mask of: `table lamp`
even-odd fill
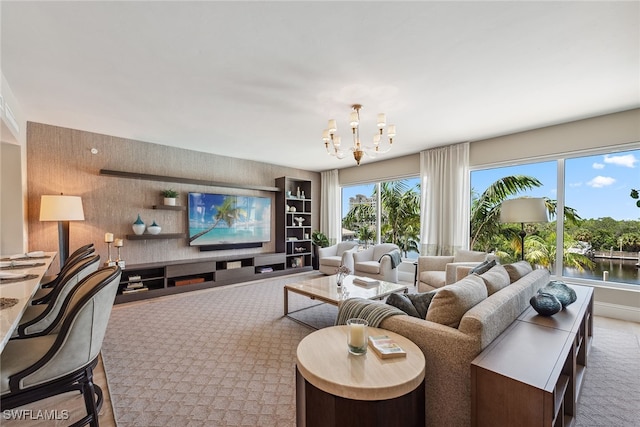
[[[525,197],[521,198],[511,199],[502,201],[500,213],[500,223],[521,223],[520,237],[521,241],[521,260],[524,260],[524,239],[526,235],[524,228],[524,223],[534,223],[547,222],[547,210],[544,198],[532,198]]]
[[[75,221],[84,220],[84,215],[81,196],[66,196],[61,194],[59,195],[41,195],[40,221],[58,221],[58,227],[60,268],[62,268],[69,254],[69,221]]]

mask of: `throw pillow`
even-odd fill
[[[511,283],[509,274],[503,265],[497,265],[484,273],[479,275],[483,280],[486,286],[487,290],[489,296],[502,289],[509,285]]]
[[[477,275],[468,276],[454,284],[445,286],[438,291],[431,302],[426,315],[426,320],[431,321],[455,328],[458,327],[462,318],[467,311],[488,297],[488,292],[483,280]]]
[[[416,309],[411,301],[406,294],[394,293],[388,296],[386,300],[386,304],[393,306],[401,310],[409,315],[413,317],[420,317]]]
[[[509,275],[511,283],[516,281],[528,274],[533,270],[530,264],[526,261],[517,261],[519,262],[504,265],[505,268]]]
[[[479,275],[480,275],[488,271],[497,264],[495,260],[490,260],[492,261],[485,261],[473,268],[469,271],[469,274],[473,274],[475,273]]]
[[[390,295],[387,299],[387,304],[391,305],[403,311],[411,316],[425,319],[428,308],[433,298],[438,291],[436,290],[415,294],[401,294],[395,293]]]

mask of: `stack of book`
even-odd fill
[[[353,280],[353,284],[363,286],[376,286],[380,284],[379,280],[368,278],[369,277],[365,277],[355,276]]]
[[[376,336],[369,336],[369,344],[371,347],[380,358],[384,359],[402,357],[406,357],[406,352],[392,339],[386,335],[380,335]]]
[[[123,288],[122,292],[123,296],[124,294],[128,294],[146,291],[148,291],[148,288],[141,282],[130,282]]]
[[[273,272],[273,268],[272,267],[264,266],[262,267],[258,267],[257,270],[260,273],[264,273]]]

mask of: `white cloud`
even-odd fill
[[[606,155],[604,157],[604,162],[607,163],[616,165],[630,168],[634,168],[638,160],[633,154],[629,154],[625,155],[621,155],[617,156],[613,155],[614,156]]]
[[[596,176],[586,184],[589,186],[595,188],[602,188],[614,184],[616,181],[613,177]]]
[[[575,188],[576,187],[580,187],[582,186],[582,182],[577,182],[573,183],[569,183],[569,187]]]
[[[592,166],[593,168],[594,169],[602,169],[606,166],[604,164],[595,162],[595,164],[594,162]]]

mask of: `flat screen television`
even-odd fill
[[[188,199],[189,242],[190,246],[231,248],[249,245],[259,246],[263,243],[271,241],[271,198],[267,197],[233,195],[225,194],[196,193],[191,192]]]

